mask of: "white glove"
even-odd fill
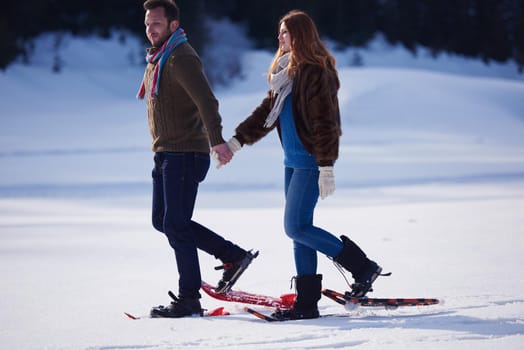
[[[212,159],[214,160],[216,169],[220,169],[220,168],[222,165],[220,161],[218,153],[212,150],[211,153]]]
[[[322,166],[318,168],[320,172],[318,181],[319,185],[319,191],[321,199],[325,199],[328,196],[334,193],[335,189],[335,182],[334,171],[333,166]]]
[[[232,153],[239,151],[242,147],[239,141],[234,137],[231,137],[226,143],[226,144]],[[215,162],[217,170],[218,169],[220,169],[223,164],[219,161],[219,156],[216,152],[212,151],[212,156]]]
[[[231,137],[226,143],[230,150],[234,153],[238,151],[242,148],[242,146],[238,140],[234,137]]]

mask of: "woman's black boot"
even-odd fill
[[[321,297],[321,287],[322,275],[318,274],[316,275],[303,275],[295,277],[296,289],[296,298],[292,308],[288,310],[278,310],[272,314],[272,317],[283,320],[311,319],[320,317],[317,304]]]
[[[364,297],[372,288],[372,284],[382,272],[382,268],[375,262],[367,258],[366,254],[362,250],[358,245],[345,236],[340,236],[344,245],[342,250],[334,260],[336,262],[351,273],[355,281],[355,282],[352,286],[351,296],[358,297]]]

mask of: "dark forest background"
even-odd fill
[[[234,22],[244,24],[257,48],[275,49],[278,19],[289,10],[296,8],[304,10],[313,17],[323,37],[331,39],[343,46],[363,46],[379,32],[391,43],[399,43],[415,53],[417,45],[427,47],[435,54],[446,52],[479,58],[486,62],[515,60],[522,71],[524,67],[524,0],[302,0],[277,0],[257,1],[235,0],[178,0],[182,24],[191,37],[192,42],[199,50],[205,46],[208,34],[204,29],[204,18],[228,18]],[[114,29],[125,30],[145,40],[143,21],[144,12],[142,8],[143,0],[29,0],[11,1],[3,1],[0,16],[0,68],[4,69],[17,58],[26,58],[31,54],[32,40],[40,34],[47,32],[67,32],[79,36],[96,35],[108,38]]]

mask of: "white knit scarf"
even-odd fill
[[[293,81],[288,76],[289,53],[286,53],[278,59],[278,64],[274,72],[271,73],[270,84],[271,91],[276,94],[276,98],[275,103],[266,120],[264,126],[269,129],[275,122],[278,118],[281,112],[284,102],[285,98],[291,93]]]

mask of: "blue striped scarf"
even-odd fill
[[[157,96],[160,84],[160,76],[164,65],[176,47],[183,43],[187,42],[187,36],[182,28],[179,27],[170,37],[158,50],[153,53],[148,53],[145,58],[147,63],[157,63],[154,69],[152,82],[150,96]],[[143,80],[142,82],[139,91],[136,98],[143,99],[145,96],[145,84]]]

